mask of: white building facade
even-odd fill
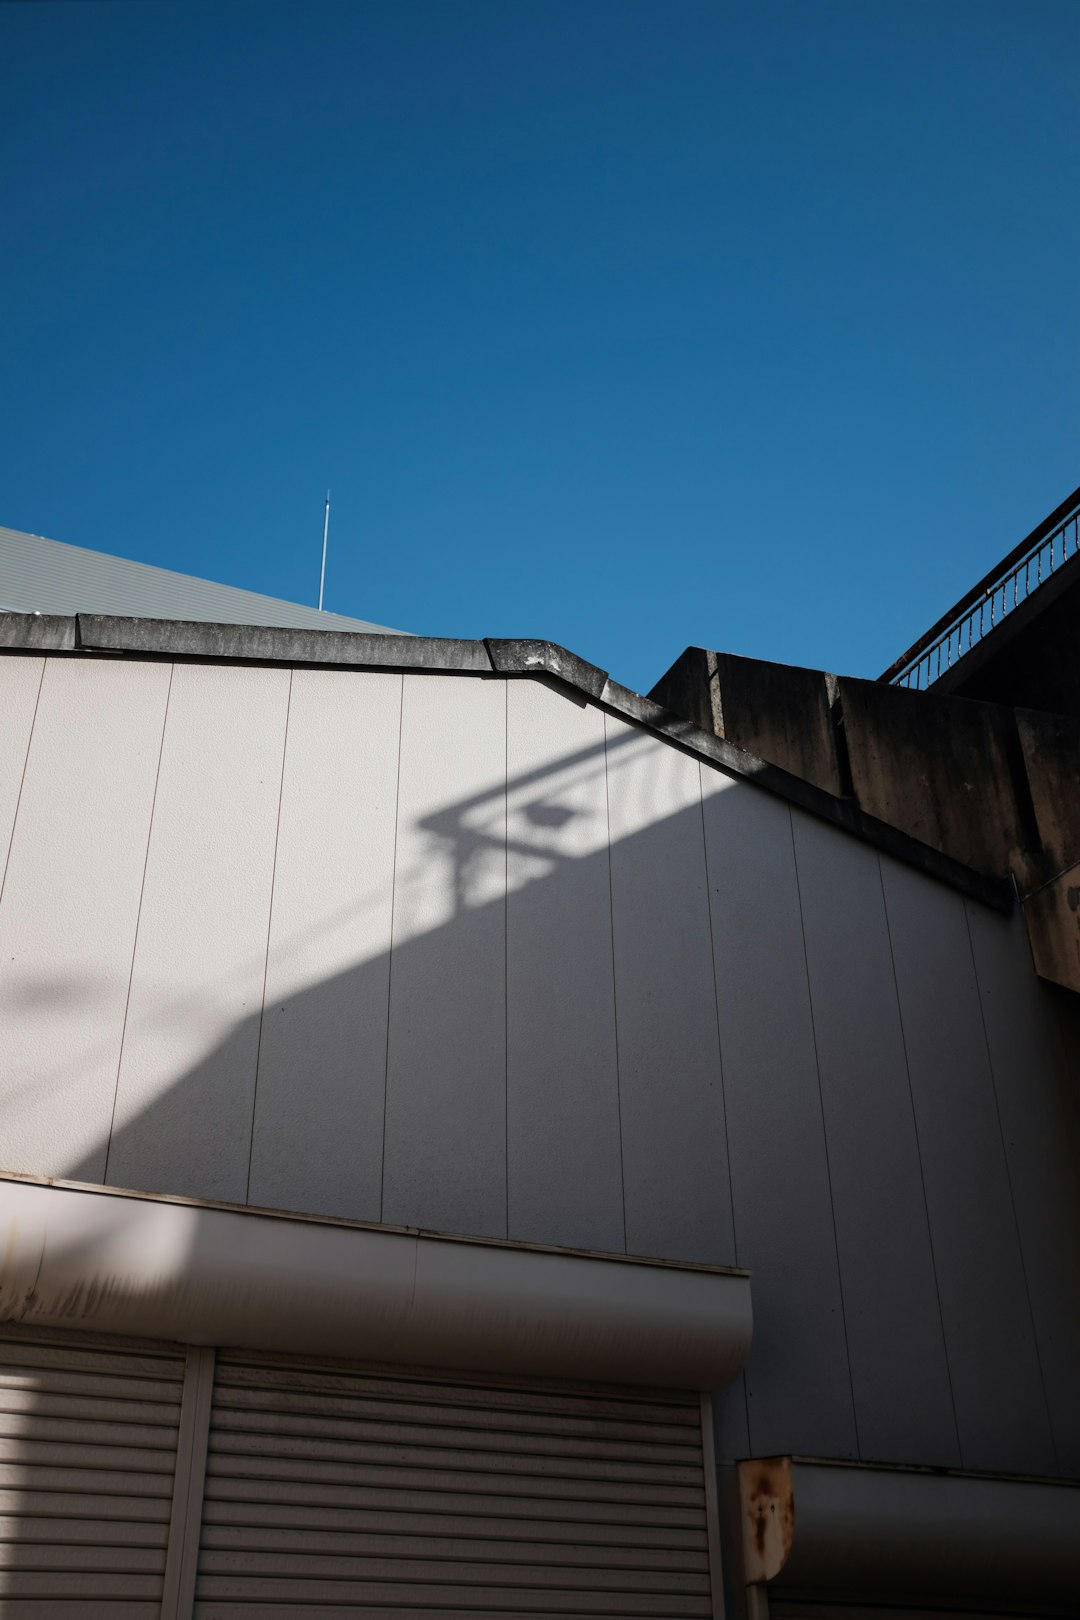
[[[132,1620],[444,1615],[801,1616],[1075,1614],[1080,1606],[1080,1242],[1075,1008],[1035,978],[1007,890],[660,710],[548,643],[470,642],[112,619],[7,616],[0,668],[0,1185],[5,1247],[0,1283],[1,1615]]]

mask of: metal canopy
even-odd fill
[[[403,1230],[257,1213],[234,1207],[111,1193],[104,1189],[0,1180],[0,1219],[8,1236],[0,1271],[0,1320],[182,1341],[536,1376],[710,1390],[726,1387],[743,1367],[751,1337],[750,1281],[745,1273],[446,1237]]]

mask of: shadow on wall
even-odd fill
[[[683,971],[686,918],[678,909],[680,864],[692,866],[700,924],[707,924],[706,866],[701,799],[658,821],[653,801],[636,806],[643,830],[608,848],[608,777],[642,740],[630,730],[422,818],[423,856],[396,873],[395,894],[366,902],[393,914],[393,947],[277,999],[238,1021],[184,1073],[149,1076],[150,1101],[127,1112],[121,1082],[110,1138],[53,1172],[70,1179],[471,1234],[735,1265],[715,995],[707,930],[692,942],[701,957],[689,983]],[[213,984],[170,1005],[165,1022],[199,1028],[223,987]],[[682,1162],[653,1162],[651,1113],[669,1116],[668,1140]],[[654,1097],[620,1095],[619,1064],[636,1072],[649,1063]],[[346,935],[358,909],[349,906],[322,920],[325,932]],[[663,914],[664,937],[629,942],[640,923]],[[641,946],[665,954],[665,968],[642,979]],[[686,1091],[695,1130],[679,1129],[680,1093]],[[635,1055],[619,1040],[627,1025],[648,1049]],[[634,1004],[618,1010],[620,965]],[[435,906],[447,919],[425,929],[423,913]]]

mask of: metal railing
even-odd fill
[[[1080,489],[1076,490],[1006,557],[879,677],[880,681],[914,690],[924,690],[938,680],[1001,622],[1048,581],[1063,564],[1077,555],[1080,544]]]

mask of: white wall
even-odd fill
[[[757,1331],[746,1378],[718,1403],[725,1454],[784,1452],[1048,1472],[1080,1470],[1076,1085],[1060,1007],[1031,971],[1021,927],[544,680],[8,656],[0,660],[0,1098],[0,1168],[445,1230],[751,1267]]]

